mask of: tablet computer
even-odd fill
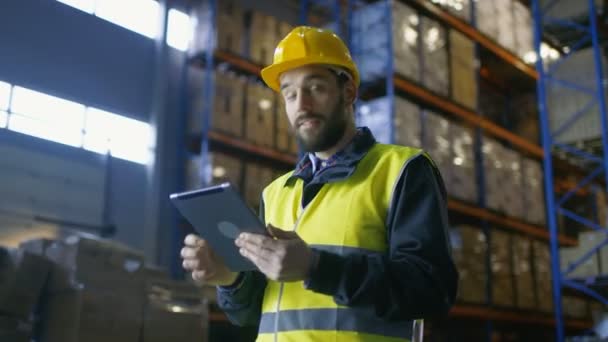
[[[246,204],[240,195],[230,183],[224,183],[219,185],[192,191],[171,194],[170,199],[177,209],[190,223],[198,234],[209,243],[214,251],[224,262],[231,271],[237,272],[257,269],[255,265],[239,253],[239,248],[233,243],[241,232],[247,232],[268,235],[265,226],[257,216]]]

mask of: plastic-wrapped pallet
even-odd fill
[[[487,241],[484,233],[480,228],[466,225],[459,225],[450,228],[450,239],[452,246],[452,254],[459,273],[459,288],[457,300],[466,303],[477,303],[481,304],[486,302],[486,287],[488,279],[487,275],[486,264]]]
[[[450,125],[450,145],[453,151],[452,160],[448,190],[450,195],[460,199],[474,203],[477,201],[477,183],[475,175],[474,134],[473,129],[451,122]]]
[[[484,173],[486,189],[486,203],[489,208],[500,211],[502,206],[503,198],[502,193],[504,190],[503,184],[504,184],[502,168],[504,167],[502,156],[503,156],[504,147],[495,140],[488,137],[483,137],[483,148],[482,146],[484,169]]]
[[[498,36],[498,28],[496,18],[496,6],[494,1],[476,1],[476,16],[477,26],[479,30],[492,39],[496,40]]]
[[[507,215],[518,218],[522,218],[524,215],[524,210],[526,209],[523,205],[523,194],[524,190],[522,182],[521,163],[521,157],[519,153],[505,147],[502,154],[503,166],[502,170],[503,174],[502,180],[503,184],[509,184],[509,186],[502,189],[502,199],[501,208]]]
[[[492,294],[492,303],[499,306],[514,306],[514,301],[513,277],[510,259],[511,257],[511,237],[509,233],[494,229],[491,234],[491,258],[492,280],[493,285]]]
[[[457,102],[469,108],[476,108],[477,104],[477,87],[476,66],[473,41],[457,31],[452,29],[450,31],[450,61],[451,83],[451,94],[453,99]]]
[[[538,224],[544,224],[546,220],[545,211],[545,203],[543,177],[542,167],[539,161],[524,157],[522,160],[523,188],[525,189],[523,198],[525,211],[524,212],[524,217],[527,221]]]
[[[209,153],[209,160],[205,168],[201,173],[201,162],[199,156],[194,156],[189,158],[186,170],[186,189],[198,189],[204,184],[219,184],[225,182],[230,182],[234,186],[239,189],[241,188],[242,168],[242,160],[220,152]]]
[[[532,242],[530,238],[518,235],[513,235],[513,270],[516,282],[516,291],[517,295],[516,299],[517,307],[524,309],[533,309],[535,306],[535,301],[534,282],[532,270]]]
[[[422,77],[422,82],[425,87],[440,95],[447,96],[449,92],[449,68],[447,44],[447,30],[438,22],[426,17],[422,17],[421,25],[422,45],[422,58],[421,65],[423,66]]]
[[[251,22],[249,30],[249,36],[246,45],[248,45],[248,55],[251,59],[253,61],[262,65],[268,65],[272,64],[275,47],[282,37],[278,38],[278,25],[277,20],[275,17],[256,11],[251,11]]]
[[[421,135],[420,108],[413,103],[405,99],[398,97],[394,97],[394,144],[420,148],[421,146]],[[362,126],[367,126],[372,132],[377,140],[382,143],[391,143],[389,127],[391,115],[390,108],[390,101],[387,97],[383,97],[360,104],[357,109],[357,125]]]
[[[449,194],[451,188],[452,154],[452,148],[450,145],[450,121],[446,119],[442,116],[429,110],[425,110],[424,113],[425,118],[424,124],[423,145],[424,149],[431,157],[440,171]]]
[[[432,2],[441,6],[449,12],[454,15],[462,19],[467,22],[470,22],[470,0],[431,0]]]
[[[387,77],[388,63],[392,58],[394,72],[414,81],[419,81],[420,72],[419,59],[420,49],[419,45],[418,28],[420,18],[415,10],[400,2],[394,1],[383,1],[364,6],[353,12],[351,30],[352,54],[358,66],[362,81],[370,81],[381,78]],[[390,57],[388,47],[389,39],[392,39],[393,53]],[[387,21],[386,16],[392,13],[392,21]],[[387,22],[392,22],[392,28],[388,27]]]
[[[494,3],[496,11],[494,18],[496,21],[498,34],[497,41],[500,45],[511,51],[516,52],[516,45],[514,29],[514,25],[515,23],[513,15],[513,0],[495,0]]]
[[[399,97],[395,97],[394,138],[394,144],[419,148],[422,146],[421,137],[422,139],[421,130],[421,110],[419,106],[408,100]]]
[[[522,58],[528,53],[534,51],[533,40],[533,23],[530,11],[528,7],[518,1],[513,1],[513,14],[514,24],[513,28],[514,32],[516,48],[516,52],[519,57]]]
[[[535,280],[537,291],[537,307],[544,312],[552,312],[553,308],[551,262],[548,242],[535,240],[533,242],[533,256],[535,271]]]

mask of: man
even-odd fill
[[[457,273],[450,255],[445,190],[439,173],[428,156],[418,149],[377,143],[368,128],[356,128],[353,112],[359,81],[359,73],[344,43],[330,31],[308,27],[297,27],[280,42],[275,51],[273,64],[262,70],[262,78],[268,86],[282,95],[290,123],[303,151],[307,152],[293,171],[275,180],[263,190],[260,212],[272,237],[243,233],[235,241],[242,254],[256,265],[259,271],[236,274],[229,271],[203,240],[193,235],[186,237],[182,253],[184,269],[191,271],[195,280],[218,286],[218,302],[232,322],[239,325],[259,325],[258,341],[384,341],[407,340],[412,336],[412,319],[446,314],[454,301],[457,284]]]

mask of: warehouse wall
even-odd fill
[[[150,100],[153,82],[154,50],[154,41],[116,25],[55,1],[49,0],[3,0],[0,12],[0,37],[3,53],[0,53],[0,78],[11,83],[42,90],[47,93],[93,106],[98,106],[110,111],[143,119],[147,119],[150,108]]]
[[[131,117],[148,122],[154,104],[152,100],[155,76],[155,41],[96,17],[52,0],[3,0],[0,6],[0,39],[3,51],[0,55],[0,80]],[[146,209],[149,205],[151,171],[146,166],[112,158],[107,188],[109,196],[102,199],[103,203],[109,203],[109,222],[117,224],[116,238],[136,248],[144,249],[149,259],[155,260],[161,252],[157,243],[157,231],[147,231]],[[95,161],[96,155],[89,152],[7,131],[0,130],[1,137],[0,144],[23,150],[21,156],[25,159],[32,153],[45,154],[53,158],[57,164],[81,164],[105,174],[106,162]],[[87,220],[91,223],[100,223],[98,215]],[[32,188],[23,188],[24,192],[37,191]],[[32,165],[32,169],[40,166]]]

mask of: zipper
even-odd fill
[[[277,301],[275,318],[274,327],[274,342],[278,342],[278,334],[279,316],[280,304],[283,293],[284,286],[284,282],[280,282],[279,292]],[[292,231],[296,233],[297,227],[306,209],[301,206],[301,201],[300,203],[300,207],[301,211],[297,218],[292,230]]]

